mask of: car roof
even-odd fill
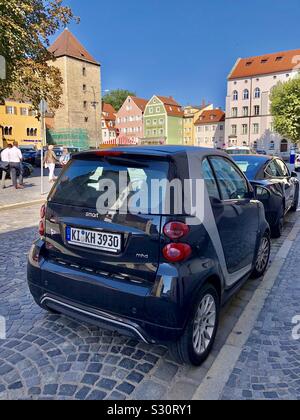
[[[254,157],[258,160],[266,161],[271,160],[275,158],[276,157],[268,155],[252,154],[234,154],[230,156],[234,159],[235,158],[252,158]],[[278,159],[280,159],[279,157]]]
[[[229,156],[225,153],[211,148],[206,148],[190,146],[176,146],[171,145],[167,146],[150,146],[128,147],[118,147],[114,148],[91,151],[81,152],[76,154],[77,158],[92,154],[111,152],[113,153],[117,152],[132,155],[160,156],[164,157],[169,156],[174,156],[185,153],[190,154],[192,153],[205,156],[206,155],[216,155]]]

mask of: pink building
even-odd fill
[[[129,96],[124,103],[121,108],[118,112],[116,116],[116,127],[119,131],[119,136],[117,140],[118,145],[131,145],[138,144],[140,139],[144,137],[144,132],[143,115],[148,101],[144,99]]]

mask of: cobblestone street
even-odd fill
[[[37,232],[39,206],[35,206],[0,212],[0,316],[6,317],[7,339],[0,341],[0,399],[119,399],[180,400],[191,399],[211,366],[242,312],[258,286],[259,281],[249,281],[234,299],[223,309],[221,323],[214,350],[204,365],[197,369],[176,364],[170,358],[165,348],[143,344],[77,321],[46,313],[35,304],[28,290],[26,280],[26,265],[28,251]],[[291,270],[290,278],[276,284],[275,294],[280,287],[281,300],[270,298],[258,320],[257,324],[233,375],[224,391],[224,398],[237,397],[266,397],[284,396],[287,390],[299,394],[299,343],[291,341],[289,337],[291,316],[299,302],[299,285],[297,295],[292,281],[297,277],[296,261],[299,267],[299,239],[290,259],[282,271]],[[279,240],[273,241],[272,261],[290,231],[298,214],[288,215],[284,236]],[[256,369],[256,362],[264,360],[266,370],[269,363],[274,370],[274,377],[264,381],[264,370]],[[275,313],[279,305],[282,309],[284,320],[277,319]],[[279,377],[276,368],[286,367],[286,374],[284,378]],[[256,334],[265,335],[265,342],[256,339]],[[279,378],[282,384],[276,388],[270,384],[278,383]],[[288,327],[285,335],[281,333],[283,327]],[[287,385],[289,378],[294,381],[292,386]]]
[[[253,330],[247,342],[223,392],[222,399],[276,399],[300,400],[300,341],[292,337],[292,332],[296,325],[291,321],[300,314],[300,290],[299,277],[300,255],[300,237],[299,234],[289,254],[272,290],[256,322]]]

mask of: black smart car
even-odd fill
[[[173,354],[183,362],[199,365],[206,359],[212,348],[218,327],[220,307],[233,295],[250,276],[261,277],[268,266],[270,251],[270,229],[265,217],[263,204],[255,199],[253,188],[238,167],[225,153],[207,149],[167,146],[162,147],[120,148],[107,151],[95,151],[76,154],[63,171],[51,192],[46,206],[41,208],[40,238],[33,246],[29,255],[28,278],[30,290],[35,300],[42,308],[96,324],[149,343],[167,343]]]
[[[236,155],[232,157],[237,164],[247,177],[255,189],[257,198],[265,205],[266,218],[271,228],[272,233],[274,237],[280,237],[283,231],[285,215],[290,211],[297,211],[299,199],[299,183],[296,172],[291,172],[284,161],[276,157],[252,155]]]

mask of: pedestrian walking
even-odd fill
[[[53,145],[50,145],[45,155],[44,162],[45,168],[48,168],[49,170],[49,182],[53,182],[56,180],[55,173],[55,166],[59,161],[53,150],[54,149]]]
[[[23,161],[22,153],[18,146],[18,142],[15,141],[12,148],[8,151],[9,163],[10,173],[11,179],[16,190],[17,189],[24,189],[23,182],[23,178],[22,159]]]
[[[60,156],[60,160],[59,160],[61,165],[63,166],[67,165],[67,164],[69,161],[71,157],[71,156],[67,148],[63,148],[63,152],[61,158]]]
[[[12,147],[12,145],[10,144],[1,152],[1,156],[0,169],[2,170],[1,185],[1,189],[5,189],[5,182],[7,174],[9,170],[9,151]]]

